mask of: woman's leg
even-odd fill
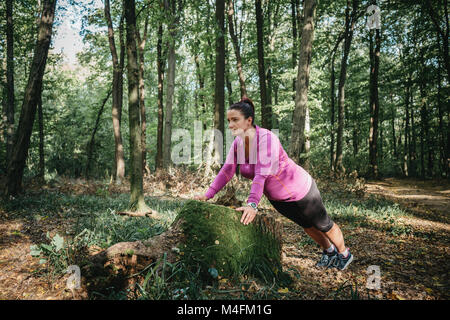
[[[344,242],[343,235],[339,227],[335,222],[331,229],[325,233],[313,227],[308,228],[304,228],[305,232],[323,248],[324,250],[330,247],[331,243],[333,243],[337,249],[339,253],[344,252],[346,248]]]
[[[320,231],[313,227],[309,227],[311,228],[304,228],[304,231],[318,244],[325,250],[329,248],[331,245],[330,241],[329,240],[325,235],[324,233]]]
[[[339,253],[343,253],[346,249],[344,241],[343,235],[339,227],[335,222],[332,227],[329,231],[325,232],[325,234],[328,238],[335,246],[337,249]]]

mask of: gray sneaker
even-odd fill
[[[332,253],[327,253],[327,251],[325,250],[323,250],[322,256],[318,263],[317,262],[316,267],[325,268],[329,267],[337,257],[338,253],[336,249],[336,247]]]
[[[350,250],[348,250],[348,254],[346,258],[341,254],[337,254],[336,260],[335,258],[330,265],[330,267],[335,267],[340,270],[345,270],[348,266],[353,260],[353,256],[350,252]]]

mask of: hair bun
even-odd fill
[[[252,100],[249,98],[245,96],[243,96],[240,102],[243,102],[249,104],[252,108],[254,112],[255,108]]]

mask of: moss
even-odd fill
[[[282,275],[281,258],[281,244],[271,232],[263,231],[260,223],[252,223],[245,226],[240,221],[242,213],[229,208],[198,201],[190,200],[182,207],[176,219],[183,219],[182,227],[186,238],[184,245],[180,250],[184,253],[180,256],[194,272],[200,268],[200,275],[204,278],[211,278],[211,267],[217,270],[219,276],[231,279],[238,279],[240,275],[247,274],[254,275],[268,282]]]

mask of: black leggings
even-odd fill
[[[326,232],[330,230],[334,223],[330,218],[323,204],[321,195],[313,178],[310,189],[305,197],[298,201],[285,202],[281,201],[269,200],[278,212],[304,228],[314,227],[322,232]]]

